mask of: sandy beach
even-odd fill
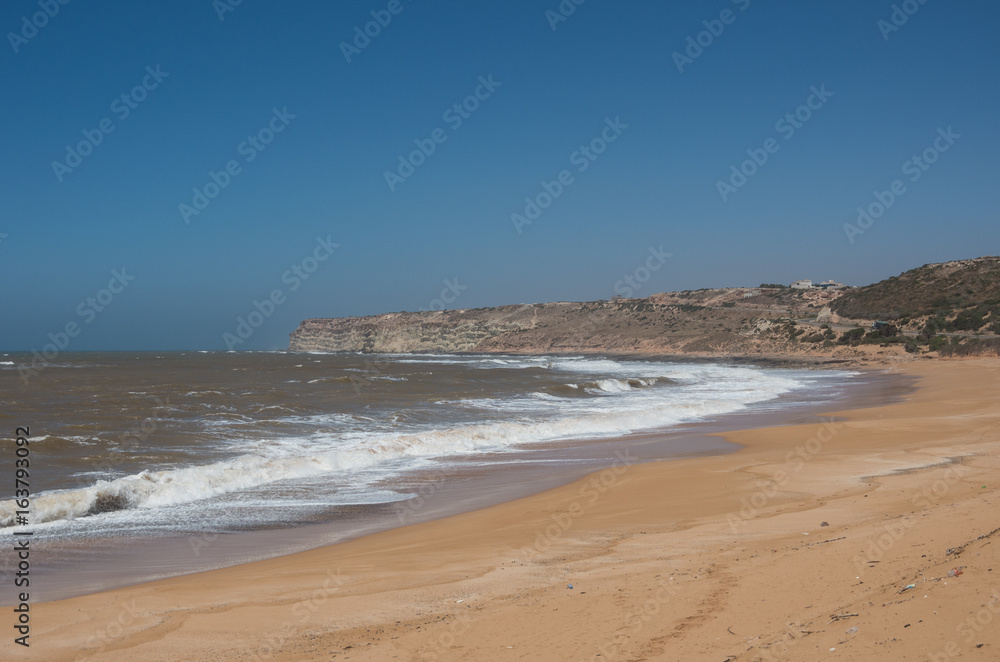
[[[729,455],[632,465],[626,456],[614,467],[554,490],[478,511],[381,533],[326,548],[32,607],[31,649],[5,643],[5,660],[661,660],[928,660],[1000,659],[1000,524],[994,499],[1000,498],[1000,359],[962,361],[918,361],[889,368],[917,378],[918,390],[897,404],[829,413],[822,422],[724,433],[724,438],[745,447]]]

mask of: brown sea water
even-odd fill
[[[9,470],[13,476],[13,432],[18,425],[30,427],[32,505],[25,525],[18,525],[14,501],[0,499],[0,534],[32,529],[39,595],[45,599],[293,551],[476,507],[550,487],[607,465],[727,451],[732,445],[705,434],[747,416],[783,415],[786,420],[805,417],[866,388],[869,397],[884,397],[889,386],[876,375],[840,371],[574,356],[377,356],[270,353],[68,353],[25,379],[26,355],[0,355],[1,418],[8,435]]]

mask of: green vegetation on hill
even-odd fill
[[[832,310],[840,316],[851,319],[886,320],[897,322],[901,326],[917,324],[928,338],[938,332],[967,332],[971,333],[1000,332],[1000,257],[984,257],[968,260],[926,265],[874,284],[849,291],[831,304]]]

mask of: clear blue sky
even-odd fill
[[[635,293],[811,279],[866,284],[925,263],[998,253],[998,72],[1000,4],[986,0],[957,3],[929,0],[891,32],[893,2],[766,3],[761,0],[675,2],[586,0],[565,21],[553,22],[559,0],[445,3],[401,0],[392,15],[389,0],[279,3],[247,0],[220,15],[224,0],[181,0],[134,3],[70,1],[49,18],[36,0],[8,0],[0,10],[4,132],[0,132],[2,318],[0,350],[39,350],[69,322],[80,326],[68,349],[224,349],[223,337],[277,288],[281,302],[239,349],[281,349],[301,319],[415,310],[435,305],[448,279],[461,287],[450,307],[606,298],[660,246],[672,256]],[[770,138],[778,150],[725,201],[716,184]],[[565,169],[573,180],[537,219],[518,233],[511,219]],[[851,244],[843,228],[899,178],[906,190]],[[186,221],[180,209],[233,160],[239,171],[206,208]],[[385,173],[432,135],[443,139],[409,177],[390,188]],[[940,128],[961,136],[937,144],[948,148],[912,182],[903,164],[934,145]],[[343,47],[373,16],[393,19],[347,60]],[[818,100],[792,136],[779,122],[823,86],[832,96]],[[578,149],[603,135],[616,139],[580,173]],[[679,71],[673,54],[701,36],[707,46]],[[105,293],[100,313],[89,303],[123,267],[128,284]],[[261,150],[243,141],[270,125],[283,129]],[[311,263],[319,236],[340,245],[326,261]],[[86,139],[99,143],[78,161],[66,151]],[[479,91],[459,127],[452,107]],[[294,264],[317,270],[293,292]],[[628,128],[603,131],[616,117]]]

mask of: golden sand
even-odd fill
[[[1000,531],[1000,366],[1000,359],[918,361],[892,369],[918,378],[919,389],[899,404],[829,414],[828,422],[731,432],[723,436],[745,448],[728,455],[616,467],[554,490],[474,512],[398,529],[300,554],[33,606],[31,650],[4,644],[4,659],[63,660],[705,660],[1000,660]]]

